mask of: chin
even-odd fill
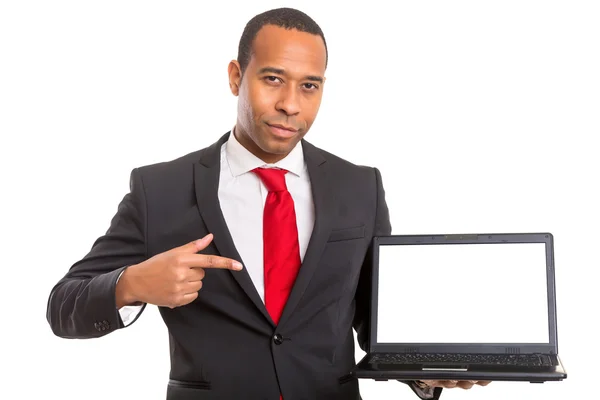
[[[270,135],[263,138],[261,145],[262,150],[273,154],[285,154],[291,151],[301,139],[298,135],[288,138],[283,138],[273,137]]]
[[[263,147],[263,151],[272,154],[284,155],[289,153],[295,146],[296,142],[289,142],[285,143],[269,143],[265,146]]]

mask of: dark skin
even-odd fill
[[[238,112],[235,128],[236,139],[248,150],[266,163],[274,163],[284,158],[309,131],[319,111],[325,82],[326,52],[324,43],[320,36],[268,25],[259,31],[253,43],[253,52],[243,76],[238,60],[229,62],[228,70],[230,90],[238,99]],[[146,303],[173,308],[188,304],[197,298],[207,268],[242,269],[240,265],[232,259],[196,254],[212,241],[212,233],[203,238],[157,255],[139,264],[129,266],[119,280],[116,290],[117,308],[133,304]],[[426,381],[430,387],[460,387],[467,389],[476,384],[484,386],[490,382],[478,381]]]
[[[317,115],[321,102],[325,80],[326,56],[325,46],[320,36],[268,25],[259,31],[252,46],[254,50],[243,77],[240,65],[237,60],[231,61],[228,68],[230,89],[234,95],[238,96],[238,114],[235,129],[236,139],[253,154],[267,163],[274,163],[284,158],[308,132]],[[293,130],[287,135],[282,136],[274,133],[268,125],[280,125]]]

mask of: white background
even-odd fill
[[[377,328],[377,343],[549,343],[546,247],[544,243],[506,243],[502,244],[390,245],[379,246],[378,298],[385,300],[378,303]],[[418,320],[424,315],[436,317],[437,329],[432,329],[426,324],[403,324],[401,319]],[[455,310],[465,310],[472,314],[472,318],[459,319],[454,316]],[[423,287],[414,283],[429,280],[425,291]]]
[[[44,317],[49,290],[106,229],[128,187],[129,171],[136,166],[171,159],[211,144],[235,123],[236,99],[228,92],[227,63],[236,56],[239,38],[246,22],[257,13],[282,5],[297,6],[317,20],[325,33],[331,54],[321,113],[306,139],[353,162],[381,168],[395,233],[452,233],[550,231],[555,235],[560,352],[570,377],[565,382],[534,385],[527,383],[494,383],[484,388],[446,390],[443,399],[563,399],[594,395],[597,375],[590,356],[598,356],[596,323],[597,309],[599,198],[598,138],[600,131],[600,13],[597,1],[383,1],[353,2],[295,1],[211,2],[210,7],[199,1],[1,1],[0,5],[0,148],[2,247],[1,398],[122,399],[164,399],[169,366],[167,331],[152,306],[135,325],[97,340],[64,340],[53,336]],[[416,398],[403,383],[365,381],[360,384],[365,400]],[[462,320],[472,318],[468,310],[442,311]],[[428,315],[431,329],[436,329],[436,315]]]

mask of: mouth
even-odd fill
[[[272,124],[272,125],[267,123],[266,125],[267,125],[272,133],[276,136],[282,138],[290,138],[297,134],[298,130],[294,128],[278,124]]]

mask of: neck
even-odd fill
[[[239,124],[236,124],[234,129],[232,133],[240,144],[255,156],[263,161],[268,164],[273,164],[281,160],[287,156],[287,154],[280,154],[268,153],[263,150],[251,139],[247,133],[239,133],[244,131],[239,127]]]

